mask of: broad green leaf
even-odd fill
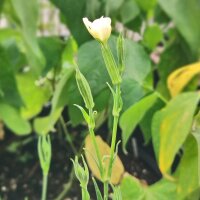
[[[193,124],[192,133],[196,140],[198,148],[198,170],[199,184],[200,186],[200,112],[197,112],[199,113],[195,116]]]
[[[64,49],[65,43],[60,38],[56,37],[42,37],[40,38],[39,39],[39,44],[42,51],[44,55],[46,60],[46,64],[44,69],[43,72],[44,75],[53,68],[58,68],[61,64],[61,60],[62,52]]]
[[[168,103],[165,108],[155,114],[153,120],[152,125],[153,143],[154,147],[157,157],[159,166],[162,173],[166,174],[170,168],[172,164],[176,154],[181,146],[182,146],[189,133],[191,129],[193,116],[200,97],[198,93],[194,92],[190,92],[188,93],[184,93],[177,96]]]
[[[196,200],[200,199],[200,190],[198,187],[198,189],[191,193],[190,192],[190,196],[189,194],[186,198],[183,199],[186,200]]]
[[[87,16],[85,14],[86,4],[86,0],[51,0],[52,3],[57,7],[58,7],[63,16],[65,20],[64,22],[65,22],[73,36],[78,43],[79,44],[81,44],[86,41],[90,39],[91,37],[85,27],[82,21],[82,18]]]
[[[123,148],[125,151],[125,147],[129,139],[137,124],[141,121],[145,114],[153,105],[157,99],[157,95],[154,93],[152,94],[147,96],[138,102],[134,104],[130,107],[121,115],[120,122],[120,126],[122,130],[122,136]]]
[[[44,117],[39,117],[34,120],[34,129],[37,134],[41,135],[45,135],[51,131],[55,130],[54,129],[54,126],[58,119],[61,115],[63,108],[59,108],[54,111],[48,116]]]
[[[109,16],[118,11],[118,10],[121,6],[123,4],[124,0],[109,0],[105,1],[105,12],[106,16]]]
[[[98,13],[100,9],[102,4],[101,3],[99,0],[87,0],[86,3],[86,15],[84,15],[91,19],[95,19],[97,15],[97,13]]]
[[[169,1],[163,0],[158,0],[159,3],[164,10],[171,18],[179,30],[182,35],[186,40],[190,46],[193,51],[199,56],[199,52],[200,42],[199,37],[200,39],[200,28],[199,24],[200,12],[200,5],[198,0],[167,0]]]
[[[145,29],[143,42],[145,46],[146,46],[150,49],[154,49],[158,44],[158,43],[162,41],[163,37],[163,33],[159,25],[158,24],[154,24],[150,26]]]
[[[167,79],[170,74],[176,69],[182,66],[195,62],[195,60],[192,55],[188,45],[187,44],[179,34],[176,33],[178,32],[171,32],[173,33],[168,33],[170,39],[169,44],[166,48],[164,52],[162,53],[160,57],[160,61],[158,65],[158,70],[161,80],[167,83]]]
[[[69,80],[74,71],[73,68],[68,68],[70,69],[64,70],[64,74],[59,82],[56,86],[55,92],[52,99],[52,108],[50,113],[49,116],[36,118],[34,121],[34,128],[37,133],[42,135],[47,133],[53,130],[55,124],[59,118],[60,117],[65,105],[66,105],[66,101],[65,97],[66,93],[65,87],[69,84]]]
[[[172,182],[169,181],[165,179],[161,179],[161,180],[150,186],[146,188],[145,189],[145,200],[176,200],[176,183]]]
[[[38,114],[42,109],[44,105],[49,99],[51,95],[51,88],[49,84],[45,83],[43,85],[37,86],[35,76],[30,72],[26,73],[22,73],[17,75],[17,82],[19,90],[20,93],[24,103],[24,107],[21,108],[21,113],[23,118],[29,119]]]
[[[174,176],[176,180],[177,188],[177,199],[180,200],[178,199],[182,200],[183,199],[199,188],[199,184],[198,171],[199,168],[198,163],[198,145],[195,139],[191,134],[186,141],[183,148],[183,156],[176,171]]]
[[[37,29],[37,25],[39,14],[39,4],[38,0],[31,0],[27,1],[21,0],[8,0],[10,1],[6,1],[5,11],[6,15],[8,18],[12,23],[14,22],[20,33],[23,39],[25,49],[25,53],[31,66],[34,68],[37,73],[41,72],[41,70],[44,65],[45,61],[38,44],[36,36]]]
[[[8,103],[18,107],[23,105],[23,102],[20,95],[17,87],[16,80],[14,74],[13,67],[11,63],[5,50],[0,45],[0,84],[1,96],[0,98],[4,101]]]
[[[22,38],[19,32],[10,28],[5,28],[0,30],[0,43],[5,50],[10,63],[12,64],[12,67],[15,72],[16,72],[22,69],[22,67],[27,66],[27,62],[25,54],[23,53],[23,49],[24,47]]]
[[[86,138],[85,143],[85,152],[86,158],[88,165],[94,176],[100,180],[101,180],[99,169],[96,163],[97,157],[95,149],[90,135],[89,134]],[[107,143],[104,142],[100,136],[97,136],[95,137],[97,145],[99,149],[101,158],[103,162],[103,167],[106,169],[108,169],[109,164],[110,160],[109,158],[110,154],[110,148]],[[112,180],[110,180],[112,184],[118,184],[120,181],[124,172],[124,167],[119,157],[117,155],[113,164],[111,179]]]
[[[122,199],[125,200],[134,200],[132,199],[140,200],[144,200],[145,196],[144,188],[142,186],[139,180],[133,176],[127,173],[125,173],[122,180],[120,185],[122,194]]]
[[[122,85],[122,91],[124,110],[144,96],[147,90],[142,86],[146,81],[145,79],[149,74],[151,70],[150,61],[143,48],[139,45],[129,40],[125,40],[126,50],[125,56],[126,58],[126,67]],[[92,91],[94,98],[97,98],[96,105],[96,109],[102,109],[102,101],[98,101],[98,96],[104,91],[108,89],[106,84],[110,79],[107,72],[102,56],[100,46],[96,41],[84,43],[79,49],[78,54],[78,65],[81,71],[84,75],[88,81]],[[62,104],[69,105],[69,113],[73,118],[74,125],[82,119],[79,111],[78,117],[75,116],[78,114],[73,114],[75,110],[73,104],[77,104],[83,106],[83,102],[80,94],[77,88],[77,85],[74,76],[71,76],[69,83],[66,84],[63,91],[66,91],[63,93]],[[115,56],[117,56],[116,45],[116,37],[111,37],[110,41],[111,48]],[[109,98],[106,98],[107,95],[105,95],[104,106],[108,105]]]
[[[136,1],[142,10],[143,9],[144,11],[148,11],[151,10],[156,6],[157,2],[157,0],[136,0]]]
[[[124,109],[126,109],[135,102],[139,100],[145,94],[145,90],[143,87],[146,78],[150,72],[151,68],[149,59],[144,50],[140,45],[130,40],[125,40],[125,66],[126,66],[123,78],[122,87],[122,94],[124,105]],[[107,87],[106,82],[110,81],[101,53],[100,45],[95,41],[91,41],[93,42],[88,42],[81,46],[78,52],[78,64],[82,73],[83,73],[89,83],[94,96],[95,96],[102,90]],[[112,37],[109,41],[112,51],[117,60],[116,43],[116,37]],[[73,99],[76,95],[75,90],[73,93],[68,95]],[[72,91],[72,85],[69,90]],[[70,96],[73,95],[73,98]]]
[[[63,73],[64,73],[59,81],[59,82],[56,86],[54,94],[52,100],[52,110],[56,110],[57,108],[64,107],[67,103],[67,88],[70,83],[69,81],[72,75],[73,77],[74,73],[74,69],[71,65],[71,68],[65,69]]]
[[[3,6],[5,0],[1,0],[3,1],[0,1],[0,13],[1,13]]]
[[[77,55],[78,48],[77,44],[73,37],[69,37],[69,38],[66,42],[65,48],[62,54],[62,68],[67,69],[67,68],[71,68],[72,65],[74,65],[74,60],[76,53]]]
[[[169,200],[176,199],[176,187],[175,183],[169,181],[165,179],[162,179],[154,184],[149,186],[147,185],[145,185],[133,176],[127,173],[124,176],[120,185],[122,194],[122,199],[125,200],[134,200],[132,199],[141,200]]]
[[[19,111],[15,108],[5,103],[1,102],[0,103],[0,118],[11,131],[12,129],[12,132],[18,135],[26,135],[30,133],[31,131],[31,127],[28,121],[24,120],[21,116]]]
[[[127,0],[129,1],[125,1],[120,10],[120,15],[122,23],[125,24],[129,22],[134,19],[135,19],[135,17],[139,15],[140,11],[140,10],[137,4],[134,0]]]
[[[195,75],[200,74],[200,62],[198,62],[180,68],[176,70],[172,73],[170,75],[168,78],[168,82],[167,80],[169,90],[172,96],[175,96],[182,91],[182,90],[189,82]]]
[[[145,144],[149,143],[150,139],[151,141],[152,135],[152,131],[150,127],[151,127],[152,123],[153,115],[165,105],[165,104],[161,99],[157,99],[150,109],[148,110],[147,111],[142,119],[139,124],[142,131],[145,142]]]

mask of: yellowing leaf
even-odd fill
[[[97,158],[94,146],[91,138],[89,134],[86,138],[85,143],[85,147],[86,151],[85,152],[86,158],[88,165],[94,176],[100,180],[101,180],[100,172],[95,160],[97,160]],[[110,148],[107,143],[104,142],[100,136],[96,136],[96,141],[100,151],[100,155],[103,160],[103,166],[107,169],[108,169],[109,161],[110,161],[109,157],[110,153]],[[124,167],[119,157],[117,156],[114,162],[113,168],[112,170],[111,183],[114,184],[118,184],[120,181],[124,173]],[[102,158],[107,157],[104,159]]]
[[[152,125],[152,135],[154,148],[160,169],[162,173],[166,176],[170,169],[176,155],[179,150],[182,146],[191,130],[193,118],[194,114],[200,98],[199,94],[195,92],[189,92],[178,95],[174,98],[167,104],[165,108],[159,111],[154,115]]]
[[[174,71],[168,78],[167,82],[168,88],[170,92],[172,97],[177,95],[189,82],[193,77],[199,73],[200,73],[200,62],[198,62],[193,64],[185,66]]]

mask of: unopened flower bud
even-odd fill
[[[92,95],[90,87],[87,81],[84,76],[77,67],[76,72],[76,81],[80,92],[85,104],[86,108],[91,109],[94,107],[94,104]]]
[[[120,75],[119,68],[118,68],[112,53],[109,46],[107,45],[109,44],[102,44],[101,47],[103,58],[108,72],[113,84],[115,85],[120,83],[122,80]]]
[[[87,29],[92,36],[99,41],[105,44],[110,36],[111,32],[111,19],[108,17],[102,17],[98,19],[97,19],[92,22],[89,21],[88,18],[83,18],[83,21]]]

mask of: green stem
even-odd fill
[[[94,135],[94,130],[93,129],[89,129],[90,134],[92,139],[93,144],[97,155],[98,163],[99,164],[101,177],[103,177],[103,168],[101,160],[100,152],[98,146],[96,142],[95,133]]]
[[[104,185],[104,200],[107,200],[108,198],[108,181],[105,181],[103,185]]]
[[[113,102],[115,103],[114,104],[116,103],[116,107],[114,109],[114,118],[113,125],[112,138],[111,145],[110,158],[108,172],[108,177],[110,180],[112,173],[112,168],[114,156],[116,143],[117,133],[117,129],[119,117],[119,113],[120,111],[118,110],[120,105],[119,104],[119,100],[121,97],[120,85],[118,85],[120,84],[116,85],[116,95],[117,95],[116,99],[113,100],[118,102]]]
[[[118,116],[114,116],[113,128],[112,137],[111,145],[110,158],[109,166],[108,171],[108,178],[110,178],[112,174],[112,166],[113,162],[112,162],[114,158],[115,148],[116,143],[117,131],[118,120],[119,118]]]
[[[87,190],[87,188],[83,188],[82,186],[82,200],[90,200],[90,198],[89,194]]]
[[[48,174],[44,173],[43,174],[43,180],[42,193],[42,199],[40,200],[46,200],[47,188],[48,178]]]
[[[96,153],[97,157],[100,170],[101,178],[103,178],[103,167],[101,159],[100,153],[96,140],[94,132],[94,117],[93,110],[91,109],[89,109],[90,123],[92,124],[89,124],[89,132],[91,136],[94,148],[95,148]]]
[[[66,138],[70,145],[74,154],[77,154],[78,153],[72,141],[71,137],[66,128],[65,122],[62,116],[60,118],[60,122],[63,130],[65,134]]]

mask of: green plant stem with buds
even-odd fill
[[[112,174],[112,168],[114,160],[114,156],[116,143],[117,133],[117,129],[119,118],[119,114],[121,110],[121,105],[119,105],[121,97],[120,84],[116,85],[116,95],[114,99],[113,114],[114,119],[113,122],[112,139],[111,144],[110,159],[108,171],[108,176],[109,180]]]
[[[122,35],[121,35],[118,40],[118,61],[119,59],[118,68],[113,55],[108,44],[101,44],[101,47],[102,53],[106,67],[112,82],[115,87],[115,92],[109,84],[108,85],[113,95],[113,109],[112,113],[114,118],[113,121],[113,125],[112,136],[111,145],[110,156],[109,165],[107,171],[106,179],[107,179],[104,183],[104,200],[108,200],[108,186],[111,178],[113,165],[114,164],[115,156],[115,152],[117,133],[117,129],[119,118],[119,114],[122,108],[122,104],[121,91],[120,86],[121,88],[121,74],[123,73],[124,69],[124,54],[123,43],[123,39]]]
[[[115,148],[116,146],[117,130],[119,118],[119,114],[121,110],[120,100],[121,98],[120,84],[117,84],[116,87],[116,91],[114,97],[113,114],[114,120],[113,118],[113,122],[112,139],[111,144],[110,159],[108,168],[108,172],[107,176],[108,180],[110,180],[111,179],[112,171],[113,166],[115,158]],[[109,181],[108,182],[107,180],[105,184],[104,182],[104,200],[107,200],[108,198],[108,189]]]
[[[43,178],[42,195],[41,200],[46,200],[47,189],[48,177],[49,170],[50,166],[51,158],[51,145],[50,136],[48,135],[40,135],[38,139],[38,151],[40,163],[42,170],[43,174]]]

